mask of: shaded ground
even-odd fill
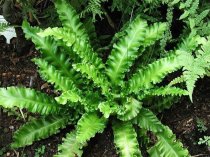
[[[197,155],[205,157],[210,157],[210,148],[208,151],[208,148],[204,145],[198,145],[199,138],[203,137],[204,135],[206,136],[210,136],[210,82],[210,78],[205,78],[199,81],[198,80],[194,93],[193,103],[191,103],[187,97],[181,102],[175,105],[169,110],[165,111],[164,116],[162,121],[170,127],[179,139],[181,139],[183,143],[188,149],[189,150],[191,155]],[[198,123],[198,119],[202,121],[207,129],[207,130],[203,132],[197,131],[199,130]]]
[[[210,135],[210,129],[206,130],[205,132],[201,133],[198,130],[197,126],[196,117],[204,121],[206,127],[210,128],[210,83],[210,79],[205,78],[201,81],[198,84],[194,94],[194,102],[192,105],[187,97],[182,102],[178,104],[173,106],[170,110],[165,111],[162,117],[163,123],[170,126],[173,131],[189,150],[191,155],[205,157],[210,157],[210,152],[205,145],[199,146],[197,143],[199,138],[205,135]],[[29,54],[22,57],[18,57],[14,55],[13,45],[7,45],[1,42],[0,43],[0,86],[4,87],[16,85],[37,88],[35,89],[41,90],[48,93],[52,93],[50,86],[40,79],[39,75],[37,74],[35,65],[29,60],[37,55],[36,51],[31,50]],[[11,143],[12,139],[12,134],[24,123],[24,119],[19,115],[18,119],[16,115],[7,115],[10,114],[14,114],[11,112],[4,112],[1,108],[0,115],[0,156],[17,157],[24,157],[22,156],[30,157],[35,156],[39,148],[44,145],[45,149],[41,156],[48,157],[54,156],[52,155],[56,153],[57,146],[61,141],[65,134],[71,130],[71,126],[63,130],[58,134],[46,139],[39,142],[35,142],[34,144],[23,149],[11,150],[5,146]],[[113,142],[112,132],[109,128],[102,134],[98,134],[95,138],[90,141],[89,146],[85,150],[84,157],[117,157]]]

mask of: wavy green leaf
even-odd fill
[[[96,112],[92,113],[85,113],[78,122],[77,127],[77,133],[76,137],[77,141],[82,142],[80,143],[84,143],[89,140],[90,140],[90,138],[94,137],[96,133],[102,133],[104,129],[106,126],[107,119],[103,118],[105,117],[99,117]]]
[[[137,117],[136,116],[137,125],[141,128],[146,129],[146,130],[154,132],[154,133],[163,131],[163,129],[162,124],[154,114],[149,110],[145,108],[142,108],[139,113]]]
[[[55,96],[55,100],[60,104],[64,104],[63,105],[67,103],[68,101],[75,102],[81,101],[81,99],[79,95],[74,92],[70,90],[69,91],[63,92],[60,96],[56,97]]]
[[[68,116],[63,117],[59,116],[55,116],[51,115],[51,116],[46,117],[38,119],[39,120],[33,120],[29,122],[24,125],[17,131],[15,133],[13,137],[14,141],[11,146],[14,148],[23,147],[29,145],[30,145],[35,141],[47,138],[48,137],[59,132],[59,129],[61,129],[65,127],[68,123]]]
[[[93,80],[94,83],[98,86],[102,88],[102,92],[106,94],[106,93],[109,94],[110,90],[109,92],[110,85],[106,76],[107,75],[102,75],[104,74],[100,72],[98,68],[93,65],[86,63],[80,63],[78,64],[74,64],[73,67],[75,70],[80,72],[84,75],[86,74],[88,79]]]
[[[37,49],[41,51],[42,56],[47,62],[56,67],[56,69],[60,71],[64,76],[72,78],[75,82],[78,81],[78,75],[76,75],[75,71],[73,71],[70,64],[69,63],[69,57],[68,57],[66,52],[65,52],[59,48],[59,43],[50,37],[41,37],[36,34],[41,31],[41,29],[37,27],[31,27],[28,22],[24,21],[22,25],[23,30],[27,39],[31,39],[35,45]]]
[[[113,124],[114,142],[117,147],[120,150],[118,150],[121,157],[142,157],[141,152],[140,152],[138,143],[137,139],[137,135],[131,123],[129,122],[121,122],[117,121],[117,122]]]
[[[59,112],[61,109],[60,105],[51,97],[46,94],[40,92],[33,89],[21,87],[8,87],[6,88],[0,88],[0,106],[2,106],[5,108],[12,108],[17,107],[21,109],[25,108],[29,111],[34,113],[38,113],[42,115],[55,114],[59,113]]]
[[[76,53],[82,60],[83,64],[87,62],[99,68],[99,69],[104,67],[104,65],[101,58],[100,59],[94,51],[90,44],[89,41],[87,41],[82,38],[77,37],[75,33],[70,30],[66,28],[59,28],[55,27],[57,28],[48,28],[43,31],[42,31],[37,34],[41,37],[53,36],[55,40],[61,40],[68,46],[72,48],[72,53]]]
[[[158,40],[162,38],[160,37],[163,37],[164,31],[165,31],[167,26],[166,23],[155,23],[148,28],[147,29],[145,35],[145,39],[143,40],[143,44],[141,44],[145,47],[152,45]]]
[[[142,20],[138,16],[129,26],[126,31],[126,36],[121,38],[120,41],[116,44],[114,44],[111,54],[108,59],[107,61],[107,65],[106,72],[109,77],[113,83],[117,85],[121,83],[123,76],[124,78],[124,73],[128,71],[131,66],[133,62],[140,54],[138,54],[138,50],[139,48],[142,44],[145,37],[145,34],[147,25],[146,21]]]
[[[83,153],[83,150],[81,148],[85,145],[77,141],[76,136],[76,131],[72,131],[72,132],[66,135],[66,138],[64,138],[62,144],[61,143],[58,147],[58,152],[60,152],[56,155],[53,156],[55,157],[81,157]]]
[[[158,154],[159,157],[188,157],[190,156],[188,151],[185,149],[183,147],[182,143],[178,141],[176,141],[176,137],[175,136],[172,132],[168,127],[164,127],[164,130],[165,131],[156,133],[156,134],[158,138],[158,142],[147,152],[149,153],[151,157],[157,157],[156,155]],[[159,151],[155,151],[156,148]]]
[[[112,114],[116,114],[119,110],[119,107],[116,103],[107,101],[108,102],[103,102],[98,105],[98,107],[101,113],[103,113],[103,114],[105,118],[110,118],[108,117]]]
[[[133,98],[127,98],[127,100],[122,106],[121,110],[119,111],[118,112],[117,118],[123,121],[127,121],[132,119],[137,116],[142,107],[142,102],[140,102]]]
[[[179,58],[175,55],[170,55],[170,56],[160,59],[150,64],[146,67],[144,69],[140,69],[137,73],[136,72],[133,76],[129,81],[128,83],[129,87],[129,92],[132,93],[132,92],[136,93],[142,89],[147,89],[152,87],[154,83],[155,84],[161,82],[164,77],[168,74],[177,70],[182,67],[181,66],[176,58]]]
[[[88,35],[85,30],[84,27],[80,21],[79,15],[77,14],[75,10],[70,4],[67,0],[55,0],[54,3],[58,14],[63,26],[64,27],[71,30],[71,32],[75,33],[77,37],[78,36],[81,37],[85,40],[89,40]]]

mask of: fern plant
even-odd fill
[[[159,59],[149,64],[142,64],[141,68],[135,69],[129,78],[127,75],[133,67],[134,62],[146,54],[145,50],[161,38],[166,28],[166,23],[155,23],[150,25],[138,16],[123,30],[123,35],[113,46],[111,53],[106,61],[102,60],[95,52],[91,42],[90,37],[84,26],[80,21],[79,17],[73,7],[64,0],[55,0],[55,6],[59,15],[63,27],[48,28],[44,30],[37,27],[31,27],[25,20],[22,26],[27,38],[32,40],[41,53],[41,57],[32,59],[39,68],[39,72],[43,79],[54,85],[61,94],[57,97],[53,97],[36,90],[22,87],[14,87],[0,88],[0,105],[6,108],[11,108],[15,107],[24,108],[31,112],[41,114],[40,118],[29,122],[22,126],[14,135],[14,142],[10,145],[14,148],[27,146],[38,140],[44,139],[56,133],[67,125],[71,124],[75,125],[75,129],[69,133],[58,148],[59,152],[55,157],[69,157],[82,156],[82,148],[86,146],[88,141],[98,133],[102,133],[108,123],[111,123],[113,129],[115,145],[120,156],[125,157],[142,156],[139,146],[137,131],[141,130],[152,133],[158,138],[148,150],[150,156],[173,156],[184,157],[189,156],[188,152],[176,138],[172,132],[168,127],[163,125],[151,110],[157,105],[154,101],[152,105],[148,105],[146,99],[158,96],[176,96],[189,95],[188,91],[184,89],[170,85],[159,85],[168,74],[178,70],[186,66],[180,60],[180,51],[188,53],[195,51],[199,44],[203,44],[207,39],[191,36],[188,38],[173,51],[169,52],[167,56]],[[203,52],[199,51],[198,58],[203,56],[206,52],[205,47]]]

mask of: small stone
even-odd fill
[[[12,131],[14,128],[14,126],[9,126],[9,127]]]
[[[7,151],[6,156],[10,156],[10,152],[8,152]]]
[[[19,77],[20,79],[20,75],[16,75],[17,80]]]

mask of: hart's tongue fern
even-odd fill
[[[149,131],[155,135],[157,139],[152,147],[148,148],[148,153],[152,156],[158,156],[181,157],[189,156],[188,152],[176,138],[168,127],[163,125],[154,114],[151,109],[159,111],[170,106],[163,104],[170,101],[172,96],[192,95],[193,88],[196,80],[205,74],[208,69],[210,57],[209,54],[209,39],[202,38],[198,36],[190,36],[184,40],[174,51],[171,51],[163,58],[158,59],[151,63],[142,62],[140,67],[131,70],[133,63],[142,56],[147,55],[147,48],[155,44],[162,36],[167,28],[167,24],[159,22],[150,25],[138,15],[122,31],[120,38],[114,44],[106,63],[103,62],[96,52],[92,41],[97,36],[91,36],[80,21],[79,17],[73,7],[68,4],[66,0],[55,0],[55,5],[61,22],[63,27],[48,28],[44,30],[36,27],[31,27],[25,20],[22,26],[27,38],[32,40],[36,47],[41,52],[41,57],[33,59],[42,78],[55,86],[55,90],[59,91],[61,95],[55,98],[31,89],[20,87],[16,87],[0,88],[0,105],[6,108],[11,108],[15,107],[24,108],[31,112],[35,112],[41,114],[41,118],[29,122],[19,129],[14,135],[13,147],[23,147],[31,144],[35,141],[43,139],[56,133],[69,124],[77,124],[74,130],[69,133],[58,148],[59,152],[57,157],[69,157],[82,156],[82,149],[93,136],[97,133],[102,133],[108,123],[112,125],[114,137],[114,141],[121,157],[125,157],[142,156],[139,148],[138,135],[139,129],[145,133]],[[182,68],[184,73],[167,85],[161,86],[160,84],[167,75]],[[153,101],[150,104],[146,101],[158,96],[169,96],[163,101]],[[177,87],[172,87],[177,83],[186,82],[187,86],[187,90]],[[128,73],[132,76],[127,77]],[[191,54],[196,51],[195,55]]]

